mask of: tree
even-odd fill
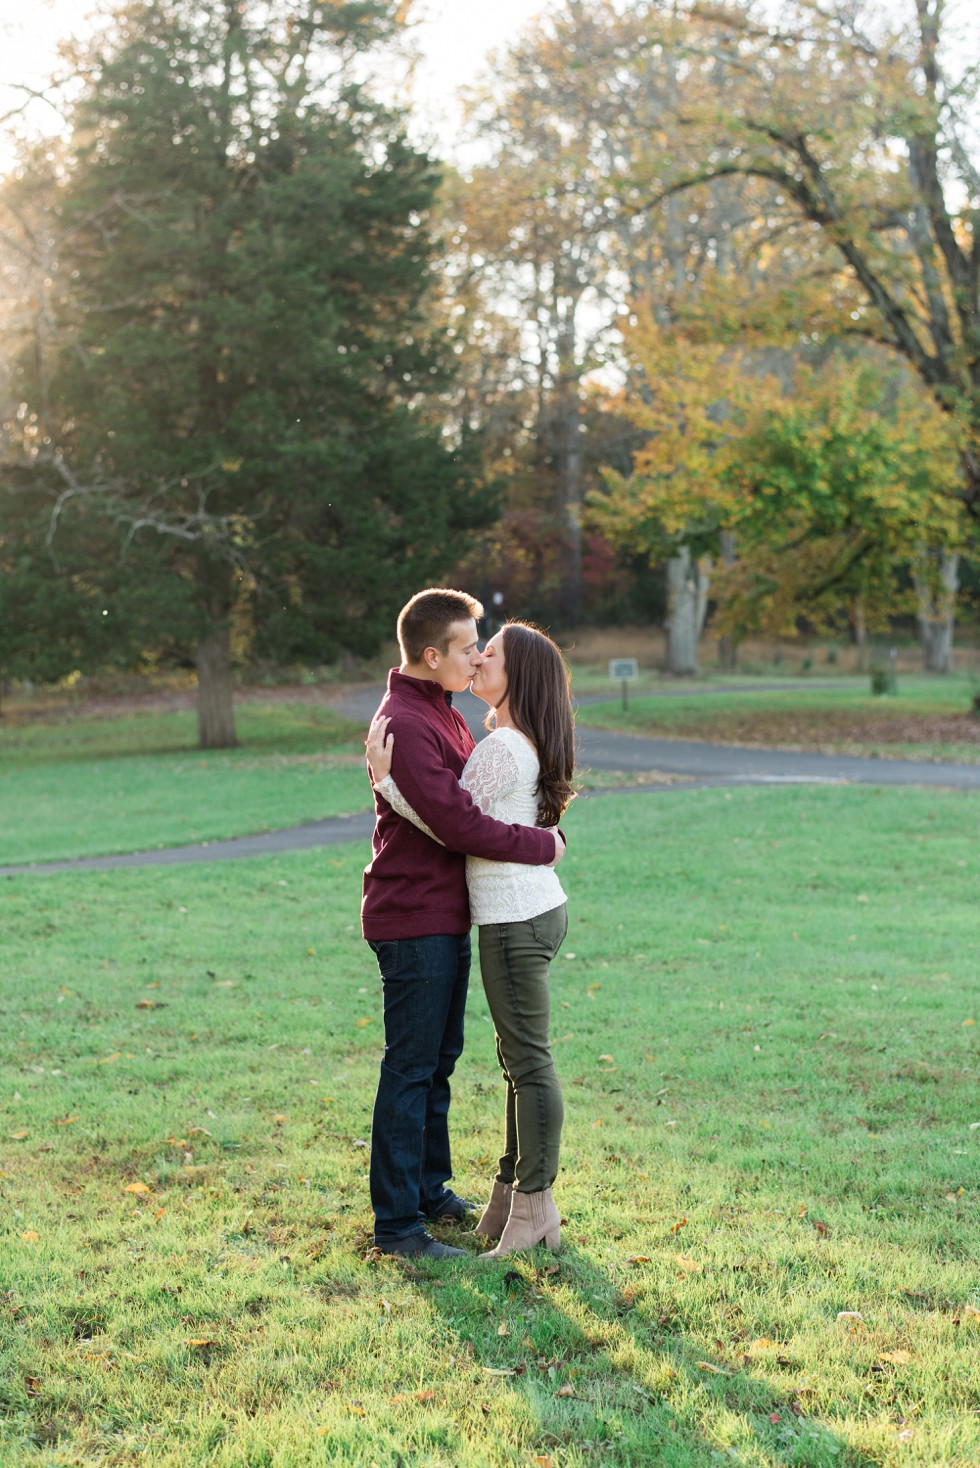
[[[439,180],[434,166],[405,140],[400,122],[347,80],[346,61],[396,24],[402,7],[389,0],[337,6],[228,0],[220,7],[167,0],[125,5],[90,63],[73,118],[71,154],[59,195],[57,341],[46,393],[31,360],[22,366],[23,396],[43,418],[35,469],[61,480],[60,515],[67,531],[76,506],[95,503],[120,531],[124,549],[152,540],[161,583],[189,593],[196,620],[201,745],[234,743],[229,625],[238,599],[250,595],[257,640],[280,654],[373,649],[403,596],[451,560],[446,544],[475,516],[457,446],[449,445],[423,408],[446,379],[447,365],[433,345],[426,310],[432,250],[426,223]]]
[[[750,345],[738,348],[659,330],[647,316],[631,334],[631,346],[651,388],[643,398],[631,397],[619,408],[649,435],[628,476],[607,472],[607,494],[593,496],[592,512],[613,540],[663,554],[682,546],[713,568],[714,593],[720,600],[719,625],[730,634],[754,628],[776,633],[791,632],[802,615],[819,627],[831,625],[857,600],[868,618],[879,620],[902,607],[910,562],[927,575],[920,551],[927,532],[944,545],[956,545],[962,521],[952,492],[958,481],[956,440],[942,414],[909,377],[863,351],[838,351],[807,362]],[[739,555],[725,555],[725,536],[733,537]]]
[[[670,154],[654,143],[634,179],[648,188],[647,209],[696,189],[740,178],[762,180],[772,191],[773,206],[762,224],[774,250],[791,240],[821,275],[822,310],[814,321],[806,277],[779,302],[786,322],[813,338],[829,331],[874,342],[905,361],[953,424],[959,448],[960,474],[947,488],[952,510],[963,508],[976,546],[980,521],[980,180],[971,138],[979,72],[969,46],[957,41],[945,0],[915,0],[900,24],[878,6],[798,0],[773,21],[749,6],[645,7],[651,43],[683,48],[692,85],[677,105],[675,120],[684,145]],[[726,95],[706,99],[697,79],[713,74],[720,61],[732,79]]]

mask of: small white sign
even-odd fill
[[[634,680],[638,678],[638,664],[636,659],[630,658],[609,660],[609,675],[612,680],[621,681]]]

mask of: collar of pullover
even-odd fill
[[[419,679],[402,674],[397,668],[390,669],[388,685],[390,690],[394,691],[396,684],[399,692],[407,693],[434,702],[443,701],[448,708],[452,708],[452,693],[443,689],[439,684],[431,680]]]

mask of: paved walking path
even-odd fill
[[[661,782],[587,793],[586,800],[627,791],[653,793],[697,786],[804,784],[858,784],[924,786],[958,790],[980,790],[980,765],[958,765],[837,755],[825,755],[655,738],[580,727],[577,731],[577,762],[580,768],[670,777]],[[7,876],[242,859],[369,839],[374,822],[371,811],[251,836],[175,848],[57,862],[0,867],[0,877]],[[378,704],[382,689],[366,686],[347,695],[333,707],[366,725]],[[455,701],[477,738],[482,736],[486,705],[469,693],[458,695]],[[600,699],[579,699],[580,706]]]

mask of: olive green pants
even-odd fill
[[[498,1181],[513,1185],[519,1192],[537,1192],[551,1187],[557,1174],[563,1111],[562,1095],[550,1050],[549,966],[568,931],[565,904],[526,921],[484,925],[479,928],[479,950],[483,981],[495,1029],[497,1054],[506,1086],[504,1151],[499,1161]]]

